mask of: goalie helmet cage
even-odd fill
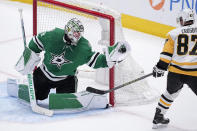
[[[108,31],[108,38],[103,38],[108,40],[108,43],[104,45],[112,45],[119,40],[124,40],[124,38],[118,38],[123,34],[121,29],[122,29],[120,13],[118,16],[116,11],[114,14],[114,10],[110,9],[105,6],[99,7],[102,5],[95,5],[86,1],[82,0],[33,0],[33,36],[44,31],[47,31],[57,27],[64,28],[66,23],[70,18],[61,15],[69,14],[73,14],[71,18],[76,17],[84,17],[88,19],[96,19],[103,20],[98,22],[102,28],[101,34],[101,38],[106,36],[105,31]],[[101,83],[108,84],[110,89],[116,86],[124,83],[141,76],[144,75],[143,70],[134,60],[131,56],[119,65],[114,68],[108,69],[102,69],[96,70],[97,74],[96,75],[96,81]],[[133,85],[136,87],[131,87],[129,86],[123,89],[118,90],[109,94],[109,100],[111,105],[114,106],[114,104],[120,104],[127,105],[131,103],[132,105],[144,103],[149,102],[156,98],[156,92],[148,86],[147,82],[144,80]],[[131,70],[127,70],[128,68],[132,68],[132,72]],[[88,32],[85,26],[85,32]],[[120,21],[117,25],[116,21]],[[115,71],[118,76],[115,76]],[[106,75],[102,78],[101,75]],[[91,23],[95,23],[92,20]],[[120,31],[122,33],[116,33]],[[116,27],[119,26],[119,28]],[[84,25],[83,21],[82,22]]]

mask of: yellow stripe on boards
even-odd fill
[[[57,6],[42,2],[39,2],[38,0],[38,5],[41,6],[42,6],[55,9],[57,10],[64,11],[70,13],[76,14],[77,15],[82,16],[93,19],[97,19],[97,17],[95,17],[95,16],[80,12],[79,12],[69,9]],[[33,0],[9,0],[12,1],[17,1],[29,4],[32,4],[33,2]],[[79,5],[75,5],[78,6],[79,8]]]
[[[170,26],[166,25],[151,21],[136,17],[124,14],[122,14],[122,23],[123,27],[129,28],[132,29],[146,33],[161,37],[166,38],[166,34],[171,30],[175,28],[175,27]]]
[[[148,20],[133,16],[131,16],[127,14],[123,14],[121,15],[122,19],[121,19],[123,27],[131,29],[142,32],[154,35],[160,37],[166,38],[166,34],[171,30],[175,28],[176,27],[174,27],[167,25],[163,24]],[[34,0],[9,0],[12,1],[17,1],[25,3],[32,4],[32,1]]]
[[[32,4],[33,2],[33,0],[9,0],[12,1],[16,1],[25,3]]]

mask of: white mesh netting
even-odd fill
[[[42,2],[38,2],[37,13],[37,33],[45,31],[51,30],[56,27],[64,29],[64,27],[68,20],[75,17],[79,19],[84,25],[85,30],[84,37],[88,39],[94,50],[98,51],[102,51],[104,46],[98,45],[97,42],[101,39],[101,35],[102,27],[99,22],[99,18],[94,16],[79,12],[68,9],[65,7],[55,6],[57,5]],[[115,91],[115,103],[118,105],[131,105],[142,104],[150,102],[154,100],[158,97],[158,92],[149,86],[146,80],[142,80],[132,84]],[[137,78],[144,75],[143,70],[131,56],[128,56],[126,60],[120,64],[115,67],[115,86],[117,86]],[[86,66],[80,67],[79,71],[86,72],[80,74],[85,74],[84,77],[87,76],[90,78],[95,78],[97,82],[104,84],[109,84],[109,73],[108,69],[104,69],[94,70],[90,69]],[[124,36],[122,30],[119,14],[115,12],[116,16],[115,27],[115,41],[124,40]],[[113,9],[111,12],[110,8],[103,8],[99,6],[101,5],[91,7],[88,3],[88,9],[95,9],[96,8],[101,11],[105,13],[109,12],[109,15],[113,15]],[[80,3],[78,1],[76,6],[80,7]],[[95,72],[97,72],[94,77],[91,75]],[[86,7],[84,6],[87,2],[81,5],[81,7]],[[66,2],[66,0],[59,0],[62,2]],[[72,1],[68,0],[70,1],[67,3],[71,3]],[[106,30],[110,29],[108,26]],[[76,0],[74,3],[76,4]],[[105,24],[108,25],[110,24]]]

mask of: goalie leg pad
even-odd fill
[[[29,97],[28,86],[23,84],[17,84],[17,81],[14,79],[8,79],[7,82],[7,94],[10,96],[19,98],[19,99],[29,103],[30,101]]]
[[[83,92],[76,93],[77,97],[80,102],[81,104],[82,102],[83,107],[87,108],[87,110],[94,109],[105,108],[107,107],[109,103],[108,102],[107,96],[105,95],[101,95],[93,93],[92,93],[85,91],[81,91]]]
[[[59,94],[51,93],[49,96],[49,109],[68,109],[77,108],[81,108],[83,107],[81,103],[77,100],[77,96],[71,93],[65,93]]]
[[[7,79],[7,94],[10,96],[14,97],[18,97],[18,90],[19,88],[16,80],[14,79]]]
[[[57,109],[61,110],[62,109],[66,110],[70,110],[70,113],[75,112],[78,110],[83,111],[93,109],[106,108],[106,107],[108,104],[108,100],[106,96],[104,95],[100,95],[92,93],[90,93],[86,91],[82,91],[82,92],[77,93],[73,93],[55,94],[50,94],[49,99],[49,109]]]
[[[23,84],[20,84],[19,87],[18,94],[18,98],[23,101],[27,103],[30,103],[30,99],[29,95],[28,86]]]

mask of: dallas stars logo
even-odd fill
[[[51,60],[51,64],[52,64],[56,65],[60,70],[62,65],[72,63],[72,61],[70,61],[64,58],[65,52],[61,53],[63,54],[57,55],[51,53],[52,59]]]

